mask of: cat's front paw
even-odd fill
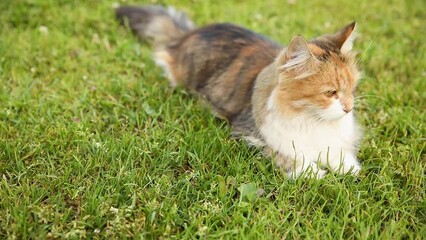
[[[295,179],[300,177],[305,178],[312,179],[310,178],[320,179],[324,178],[327,173],[327,170],[320,169],[317,164],[318,163],[311,163],[306,166],[304,166],[300,167],[293,170],[288,170],[287,172],[287,176],[291,179]]]
[[[351,156],[346,156],[343,162],[334,163],[329,163],[329,165],[332,171],[338,172],[340,174],[347,174],[349,173],[353,175],[358,175],[361,170],[361,165],[357,159],[355,157]]]
[[[347,174],[358,175],[361,170],[361,165],[359,163],[355,164],[352,163],[350,164],[343,163],[341,167],[339,168],[337,172],[340,174],[344,175]]]

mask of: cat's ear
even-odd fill
[[[333,39],[337,46],[343,54],[350,52],[352,50],[354,39],[355,41],[356,29],[356,22],[352,22],[343,28],[333,35]]]
[[[295,68],[299,66],[302,66],[307,63],[310,59],[314,58],[314,56],[309,48],[307,41],[301,36],[295,36],[292,40],[286,49],[279,55],[278,60],[278,65],[280,70],[291,69]]]

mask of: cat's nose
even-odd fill
[[[352,109],[353,108],[343,108],[343,110],[345,113],[349,113]]]

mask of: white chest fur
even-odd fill
[[[271,111],[266,117],[264,123],[260,128],[260,132],[264,140],[270,147],[284,156],[289,158],[293,158],[310,162],[318,162],[322,165],[330,165],[329,162],[337,162],[335,165],[340,163],[345,157],[345,155],[350,155],[350,158],[354,158],[356,146],[358,139],[357,127],[356,127],[352,113],[350,113],[338,120],[331,122],[319,122],[309,121],[309,119],[299,118],[286,119]]]

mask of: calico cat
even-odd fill
[[[193,93],[205,99],[212,107],[215,113],[229,122],[236,136],[262,148],[267,155],[273,158],[277,167],[284,169],[289,177],[295,178],[301,176],[322,178],[329,170],[344,174],[349,173],[356,174],[362,169],[356,157],[358,143],[361,135],[353,115],[354,90],[360,75],[352,48],[356,24],[353,22],[334,34],[321,36],[309,41],[300,36],[295,36],[286,48],[267,38],[244,28],[231,24],[214,24],[197,28],[185,14],[170,7],[150,6],[141,7],[123,6],[115,10],[120,23],[127,24],[135,34],[152,45],[154,58],[157,64],[163,68],[172,86],[183,85]]]

